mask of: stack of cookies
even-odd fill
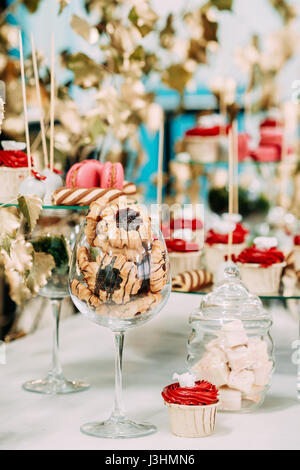
[[[145,208],[132,201],[128,201],[126,196],[121,196],[110,201],[106,198],[92,203],[86,219],[85,234],[85,243],[77,249],[77,265],[80,276],[71,283],[71,293],[80,300],[85,302],[100,315],[122,318],[132,318],[149,310],[161,302],[161,291],[167,282],[168,278],[167,260],[164,244],[156,238],[151,229],[151,220]]]

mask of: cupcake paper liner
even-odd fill
[[[192,406],[173,404],[165,402],[165,404],[168,408],[170,421],[171,430],[174,435],[181,437],[194,438],[205,437],[210,435],[214,432],[216,415],[219,402],[211,405],[197,406]]]
[[[238,263],[240,271],[241,279],[244,283],[251,293],[258,295],[269,295],[278,294],[279,290],[282,271],[286,264],[285,261],[281,263],[277,263],[265,268],[264,268],[257,264],[247,263]]]
[[[171,276],[174,277],[179,274],[185,271],[189,271],[195,269],[201,269],[201,258],[202,252],[200,249],[199,251],[186,253],[182,252],[169,252],[170,268],[171,272]]]
[[[184,138],[185,151],[190,154],[191,159],[198,162],[205,163],[210,163],[218,161],[219,145],[219,137],[205,137],[189,136]]]

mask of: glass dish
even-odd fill
[[[78,310],[95,324],[109,328],[113,333],[115,341],[115,391],[114,408],[110,418],[104,421],[84,424],[81,428],[82,433],[103,438],[132,438],[144,436],[154,433],[157,429],[152,424],[135,422],[126,416],[122,400],[122,358],[124,335],[127,329],[142,325],[156,316],[166,303],[170,293],[169,260],[164,240],[158,228],[154,226],[144,209],[137,204],[130,204],[125,201],[125,208],[118,202],[109,206],[93,219],[88,217],[81,227],[73,252],[69,281],[71,297]]]

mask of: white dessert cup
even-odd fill
[[[262,267],[258,264],[254,263],[237,263],[240,270],[240,274],[242,282],[244,283],[251,293],[258,295],[277,295],[279,291],[281,277],[282,271],[286,264],[286,262],[276,263],[268,267]]]
[[[294,250],[294,259],[295,269],[296,271],[300,271],[300,245],[295,245]]]
[[[209,136],[205,137],[197,136],[186,136],[184,139],[184,144],[185,150],[190,156],[192,160],[197,162],[204,163],[212,163],[218,161],[219,151],[219,143],[220,139],[219,136]]]
[[[11,201],[14,202],[16,201],[20,184],[29,174],[29,171],[27,167],[16,168],[12,168],[4,166],[0,168],[0,203],[7,203]]]
[[[195,269],[201,269],[201,262],[202,250],[197,251],[189,252],[169,252],[170,268],[172,278],[173,277],[185,271],[189,271]]]
[[[210,245],[206,243],[204,246],[205,258],[205,263],[208,270],[212,273],[214,278],[214,282],[220,281],[223,276],[223,266],[225,262],[225,257],[228,253],[228,245],[219,243],[217,244]],[[239,244],[232,244],[232,255],[237,256],[246,248],[247,244],[248,243],[244,242]]]
[[[219,401],[211,405],[203,405],[199,406],[174,404],[165,402],[165,404],[168,408],[171,430],[173,434],[180,437],[193,438],[197,438],[209,436],[214,432],[216,415]]]

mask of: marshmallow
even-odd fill
[[[235,224],[241,222],[242,220],[242,215],[240,214],[233,214],[225,213],[223,214],[222,215],[222,219],[225,221],[235,223]]]
[[[227,353],[229,361],[229,367],[233,370],[237,371],[241,371],[242,369],[251,368],[253,368],[252,367],[254,363],[253,357],[251,353],[247,347],[243,346],[239,346],[234,349],[231,349],[227,351]]]
[[[254,384],[258,386],[264,386],[268,384],[269,383],[270,375],[271,372],[273,367],[273,362],[269,361],[257,368],[253,367],[255,379],[254,380]]]
[[[235,320],[223,326],[223,331],[225,342],[227,345],[227,347],[232,348],[237,346],[246,345],[248,344],[248,337],[245,329],[241,320]]]
[[[219,234],[229,234],[230,232],[235,230],[236,224],[225,220],[220,219],[222,220],[215,221],[212,228],[213,228],[214,232],[218,233]]]
[[[12,140],[4,140],[0,143],[2,144],[2,148],[7,151],[13,150],[16,151],[21,151],[25,150],[26,146],[27,145],[23,142],[19,142]]]
[[[248,396],[244,396],[244,399],[247,400],[253,401],[254,403],[258,403],[261,401],[263,394],[264,387],[253,385],[250,391],[247,395]]]
[[[201,360],[193,367],[193,371],[194,371],[198,380],[205,380],[215,385],[217,388],[223,385],[226,385],[228,380],[229,374],[229,369],[226,363],[219,360],[219,357],[210,352],[204,354]]]
[[[182,229],[178,229],[174,230],[173,234],[173,238],[177,239],[182,239],[187,241],[190,242],[193,240],[193,233],[192,229],[184,228]]]
[[[174,373],[173,375],[173,379],[175,380],[178,380],[180,387],[186,388],[191,388],[195,387],[195,376],[191,374],[188,372],[181,374]]]
[[[251,371],[247,370],[243,370],[239,372],[233,371],[231,371],[229,375],[228,383],[228,387],[236,389],[244,393],[250,393],[251,389],[254,384],[254,373]]]
[[[260,236],[262,237],[257,237],[254,239],[254,243],[257,248],[261,250],[267,250],[273,247],[277,247],[278,243],[277,239],[274,237],[266,237]]]
[[[267,342],[262,340],[259,338],[249,338],[248,343],[248,347],[253,357],[254,363],[256,366],[268,362],[269,358],[268,355],[268,347]]]
[[[227,410],[234,411],[239,410],[241,409],[242,401],[242,396],[241,392],[237,390],[233,390],[227,387],[222,387],[219,391],[219,409],[222,410]]]

